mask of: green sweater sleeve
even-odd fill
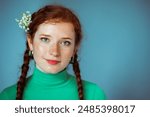
[[[97,85],[95,85],[94,89],[95,87],[94,91],[94,95],[93,99],[96,100],[106,100],[106,96],[103,90]]]
[[[97,84],[87,81],[84,80],[83,82],[84,94],[85,100],[106,100],[106,96],[104,92],[101,87],[100,88]]]
[[[9,100],[7,93],[4,91],[3,90],[0,94],[0,100]]]
[[[16,96],[16,85],[14,85],[12,86],[7,88],[3,90],[0,94],[0,100],[15,100]]]

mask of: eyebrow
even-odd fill
[[[40,34],[40,36],[53,37],[51,35],[45,34]]]
[[[65,39],[72,40],[72,38],[68,37],[64,37],[61,39]]]

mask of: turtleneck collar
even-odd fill
[[[65,69],[62,71],[58,73],[54,74],[49,73],[45,73],[41,71],[37,68],[35,68],[32,76],[29,82],[32,84],[34,84],[42,86],[42,85],[45,86],[54,86],[60,84],[62,84],[66,82],[68,78],[68,74],[66,69]]]

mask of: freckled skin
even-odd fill
[[[36,32],[32,42],[30,38],[28,38],[28,42],[30,49],[31,50],[33,51],[33,55],[37,68],[46,73],[52,73],[54,74],[59,72],[66,68],[69,63],[71,58],[74,54],[76,48],[75,47],[75,34],[73,25],[70,23],[61,22],[59,23],[44,23],[40,25],[39,26],[37,32]],[[58,64],[52,65],[47,62],[47,60],[55,60],[60,61]],[[68,46],[68,42],[70,43]]]

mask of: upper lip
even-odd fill
[[[54,61],[61,62],[59,60],[47,59],[45,60],[50,61]]]

